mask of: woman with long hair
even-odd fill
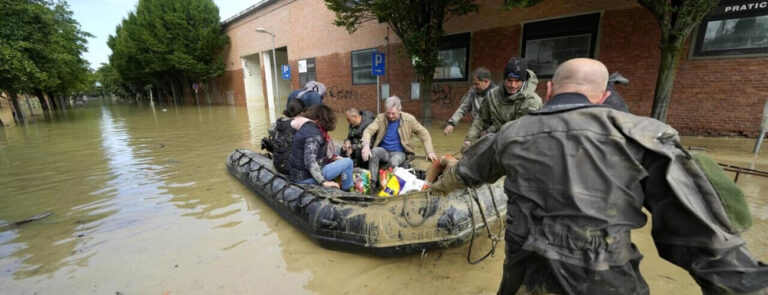
[[[354,163],[351,159],[338,157],[335,152],[335,148],[328,132],[335,130],[336,116],[331,108],[322,104],[310,107],[305,113],[303,117],[297,117],[291,122],[291,126],[296,130],[291,151],[288,162],[291,180],[296,183],[313,184],[321,184],[328,187],[339,187],[338,183],[332,181],[341,175],[341,190],[347,190],[353,186],[352,172]]]

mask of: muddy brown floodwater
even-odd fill
[[[268,127],[265,111],[228,106],[171,108],[164,112],[144,105],[96,105],[57,114],[54,120],[33,122],[25,126],[0,128],[0,294],[216,294],[495,294],[501,275],[503,244],[496,256],[476,265],[466,264],[466,246],[406,257],[380,258],[327,250],[312,243],[226,172],[224,161],[229,153],[239,146],[256,150]],[[660,259],[650,238],[650,229],[647,225],[632,235],[645,257],[640,266],[654,293],[699,294],[698,288],[686,272]],[[744,236],[751,251],[761,260],[768,261],[768,178],[741,175],[738,184],[747,194],[756,225]],[[686,137],[683,144],[708,149],[712,156],[721,162],[768,171],[768,147],[757,158],[750,153],[754,139]],[[439,154],[456,153],[469,124],[461,124],[451,136],[443,136],[439,125],[430,130]],[[18,226],[9,224],[46,212],[52,213],[48,217]],[[347,133],[346,122],[339,115],[339,127],[331,136],[340,140]],[[481,238],[477,255],[490,244]]]

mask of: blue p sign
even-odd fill
[[[377,76],[383,76],[385,72],[385,54],[383,53],[374,52],[373,54],[372,52],[372,75]]]
[[[282,78],[286,80],[290,80],[291,78],[291,73],[290,66],[288,65],[283,65],[281,66],[282,70]]]

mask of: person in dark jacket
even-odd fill
[[[641,228],[647,221],[644,207],[652,216],[652,236],[660,256],[689,272],[705,294],[766,294],[768,286],[768,265],[754,259],[729,218],[715,188],[690,154],[682,148],[677,132],[670,126],[650,118],[637,116],[599,105],[610,95],[606,88],[608,72],[602,63],[594,59],[576,58],[565,62],[559,66],[547,88],[548,103],[540,110],[505,125],[495,134],[486,135],[470,147],[458,163],[446,169],[441,180],[431,185],[434,191],[443,192],[466,186],[472,187],[485,182],[494,182],[505,175],[504,188],[508,198],[505,237],[506,256],[499,294],[531,293],[540,294],[649,294],[649,289],[639,270],[641,255],[631,240],[631,230]]]
[[[349,130],[347,139],[345,141],[345,147],[342,148],[342,156],[349,156],[354,162],[356,167],[368,167],[368,162],[362,160],[362,139],[364,131],[368,125],[372,123],[375,117],[370,111],[362,110],[353,107],[348,109],[345,113],[346,118],[349,123]],[[350,146],[346,146],[348,140]]]
[[[615,84],[621,84],[625,85],[629,83],[629,80],[621,75],[619,72],[614,72],[609,76],[608,83],[606,89],[608,91],[610,91],[610,95],[603,104],[618,110],[626,112],[630,112],[628,106],[622,96],[615,89]]]
[[[322,104],[326,92],[326,88],[324,84],[316,81],[310,81],[305,84],[304,88],[293,91],[289,94],[288,101],[289,102],[295,99],[301,100],[305,105],[308,108],[318,104]]]
[[[291,181],[304,184],[322,184],[323,186],[339,188],[339,184],[332,180],[341,177],[341,190],[347,190],[353,186],[352,174],[353,168],[353,163],[351,159],[338,157],[333,146],[333,142],[327,132],[335,130],[336,116],[330,107],[320,104],[312,107],[307,110],[304,116],[295,118],[291,124],[296,131],[288,163]]]
[[[296,117],[301,115],[306,109],[304,103],[300,100],[291,100],[288,104],[283,113],[285,117],[278,118],[268,129],[268,137],[262,139],[262,148],[273,154],[273,165],[278,172],[289,175],[288,163],[288,159],[291,149],[291,145],[293,141],[293,137],[296,131],[291,125],[292,120]]]

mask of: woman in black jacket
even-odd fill
[[[291,122],[291,126],[296,130],[288,163],[290,172],[291,180],[298,183],[313,184],[321,184],[325,186],[338,188],[339,184],[333,181],[337,177],[341,176],[341,190],[347,190],[353,186],[352,174],[353,162],[350,158],[342,158],[335,154],[333,142],[327,132],[335,130],[336,117],[331,108],[324,105],[315,105],[307,110],[304,117],[298,116]]]

